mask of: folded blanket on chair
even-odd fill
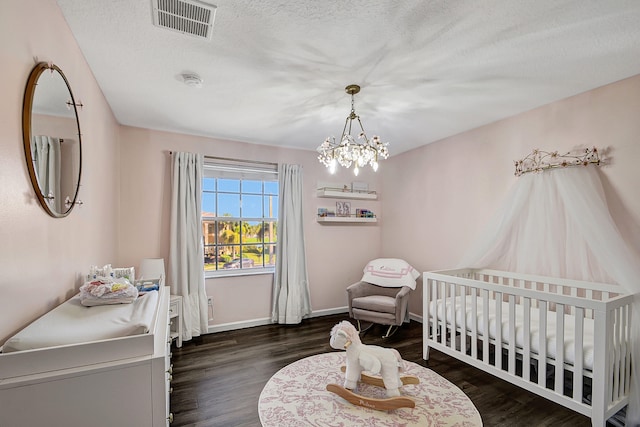
[[[361,280],[366,282],[385,287],[397,287],[408,286],[414,291],[416,287],[416,280],[421,274],[405,261],[401,259],[385,258],[380,258],[370,261],[363,270],[364,274]]]

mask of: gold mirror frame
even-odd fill
[[[23,141],[27,166],[34,191],[41,205],[50,216],[57,218],[62,218],[68,215],[76,204],[82,203],[77,200],[80,184],[82,165],[82,145],[80,127],[76,102],[67,79],[61,69],[52,63],[40,62],[34,67],[29,76],[25,90],[23,106]],[[36,154],[33,149],[34,133],[33,129],[34,121],[34,102],[39,82],[41,85],[41,92],[38,97],[46,96],[46,86],[56,85],[42,80],[50,77],[42,74],[47,71],[51,72],[51,78],[56,78],[56,74],[61,78],[68,92],[63,95],[69,97],[65,99],[55,99],[55,108],[58,112],[66,110],[73,111],[73,118],[75,122],[67,135],[56,135],[60,137],[69,138],[69,134],[77,138],[77,146],[69,153],[59,148],[59,166],[56,171],[57,175],[65,174],[66,182],[66,195],[62,193],[62,187],[58,185],[58,195],[44,194],[42,185],[43,177],[39,177],[36,165]],[[65,118],[55,114],[50,115],[42,115],[53,120],[61,120]],[[66,120],[73,121],[70,116]],[[77,176],[74,172],[77,167]],[[60,142],[64,138],[59,138]]]

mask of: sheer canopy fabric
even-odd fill
[[[304,318],[311,314],[311,309],[305,250],[303,219],[303,180],[302,167],[297,165],[280,164],[278,168],[280,196],[279,200],[278,235],[276,249],[276,266],[273,290],[272,322],[282,324],[298,324]]]
[[[170,256],[169,260],[172,294],[183,296],[183,340],[189,340],[196,336],[206,333],[208,329],[207,308],[207,298],[204,285],[204,262],[201,218],[202,204],[201,196],[202,186],[203,156],[199,154],[178,152],[173,154],[172,171],[171,215],[170,234]]]
[[[640,366],[640,261],[635,253],[627,246],[610,214],[598,170],[595,166],[552,169],[541,173],[528,173],[519,177],[504,203],[479,238],[461,260],[458,267],[487,268],[523,273],[597,282],[618,284],[626,291],[635,295],[633,307],[633,368],[636,373],[632,377],[632,388],[627,415],[627,425],[640,425],[640,376],[637,372]]]

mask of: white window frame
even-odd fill
[[[225,159],[205,160],[203,178],[214,178],[263,181],[261,194],[263,198],[262,203],[264,212],[264,197],[270,194],[265,192],[264,182],[278,182],[277,165],[273,164],[246,162],[237,160]],[[201,220],[203,229],[203,243],[204,253],[207,254],[207,248],[212,246],[216,249],[223,246],[216,241],[213,245],[207,243],[207,238],[204,234],[206,222],[214,221],[216,225],[219,221],[232,222],[267,222],[271,221],[277,223],[277,217],[269,217],[263,212],[263,217],[242,217],[242,211],[239,217],[229,216],[219,216],[221,212],[215,212],[215,216],[205,216],[204,212]],[[262,274],[273,274],[275,270],[275,262],[272,266],[245,268],[229,269],[205,270],[205,278],[225,277]],[[217,189],[213,191],[205,189],[203,184],[202,194],[204,202],[205,193],[216,193],[216,210],[219,209],[217,197],[218,193],[226,193]],[[224,246],[238,246],[240,250],[240,259],[244,258],[241,247],[253,245],[249,243],[243,243],[240,235],[240,242]],[[256,195],[256,192],[243,192],[242,183],[239,192],[242,201],[242,194]],[[273,242],[265,242],[264,238],[260,244],[264,249]],[[273,255],[275,258],[275,247],[277,240],[273,244]],[[276,204],[279,199],[280,195],[275,193]],[[203,202],[203,211],[205,210]]]

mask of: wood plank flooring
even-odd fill
[[[329,345],[329,332],[333,325],[349,317],[345,314],[308,319],[298,326],[271,325],[206,335],[185,343],[181,349],[173,348],[173,392],[171,396],[171,410],[175,416],[172,426],[260,427],[257,408],[260,392],[271,376],[280,369],[295,360],[319,353],[334,351]],[[578,427],[592,425],[588,418],[431,349],[429,362],[422,360],[422,324],[413,321],[398,330],[391,338],[381,340],[386,328],[374,325],[362,339],[364,343],[396,348],[406,360],[428,367],[455,384],[469,396],[479,411],[485,426],[565,426]]]

